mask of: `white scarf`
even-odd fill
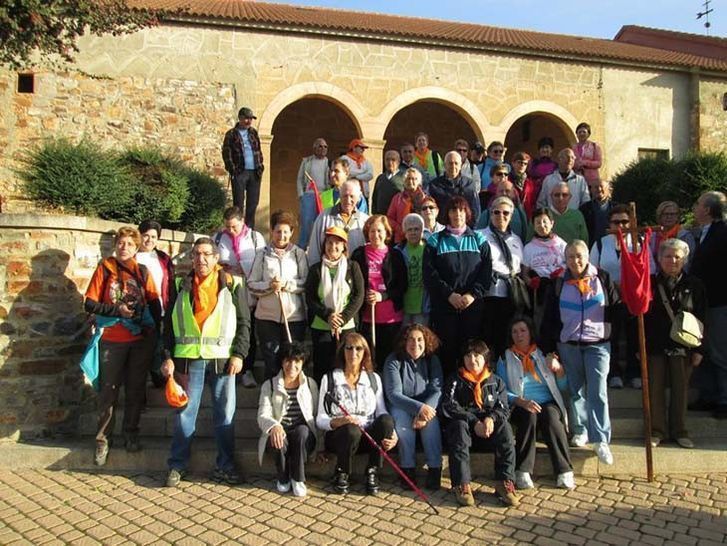
[[[346,301],[351,291],[346,279],[348,260],[343,256],[336,261],[329,260],[322,256],[321,279],[321,286],[323,293],[323,302],[327,308],[332,310],[335,313],[339,313],[343,310]],[[336,276],[331,280],[330,269],[337,267]]]

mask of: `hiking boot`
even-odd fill
[[[218,468],[215,468],[211,476],[211,480],[217,483],[231,485],[238,485],[242,483],[242,480],[240,476],[234,469],[226,471]]]
[[[365,477],[366,491],[368,495],[375,495],[379,493],[379,486],[378,469],[375,467],[370,467],[366,469]]]
[[[514,482],[511,480],[504,480],[504,481],[495,485],[495,494],[502,503],[507,506],[517,507],[520,503],[520,496],[517,494]]]
[[[95,452],[94,461],[95,466],[103,466],[106,464],[109,452],[109,445],[106,441],[102,443],[97,443]]]
[[[434,468],[428,468],[426,480],[425,485],[426,489],[435,491],[441,489],[441,467]]]
[[[345,494],[349,492],[349,474],[345,472],[340,468],[336,468],[335,473],[333,479],[333,486],[335,491],[340,494]]]
[[[464,483],[458,486],[454,486],[454,490],[457,502],[462,506],[475,506],[475,501],[470,484],[468,483]]]
[[[141,446],[138,435],[134,434],[132,435],[128,435],[125,439],[125,448],[127,452],[131,453],[135,453],[141,451]]]
[[[402,468],[401,469],[404,474],[416,485],[416,473],[415,468]],[[400,476],[399,481],[401,488],[406,490],[410,490],[411,488],[410,486],[402,476]]]
[[[175,469],[170,469],[166,479],[166,487],[174,488],[178,487],[180,482],[184,478],[185,472]]]

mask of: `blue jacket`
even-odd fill
[[[439,403],[443,382],[443,374],[439,358],[435,355],[420,358],[417,362],[408,357],[403,359],[393,353],[388,356],[384,365],[383,381],[386,398],[390,410],[399,409],[404,411],[413,417],[417,415],[424,404],[436,409]]]
[[[470,293],[477,299],[484,298],[492,280],[492,265],[489,245],[484,235],[467,228],[459,240],[446,229],[433,234],[429,237],[424,253],[423,278],[425,287],[429,293],[432,311],[438,314],[456,314],[457,312],[447,300],[454,291],[460,294]]]

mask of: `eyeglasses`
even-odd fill
[[[469,150],[468,149],[460,148],[455,150],[458,152],[461,153],[468,153]]]
[[[495,210],[491,211],[493,215],[501,215],[506,217],[511,215],[511,211],[505,210]]]
[[[553,192],[552,197],[559,198],[563,198],[570,197],[570,194],[568,193],[554,193]]]
[[[328,148],[328,146],[323,144],[318,144],[317,147],[320,148]]]
[[[494,149],[490,151],[492,152],[491,153],[497,154],[501,154],[504,153],[504,149]]]
[[[527,166],[529,164],[528,161],[522,160],[518,160],[514,162]]]
[[[192,257],[199,258],[209,258],[215,255],[215,253],[213,252],[194,252]]]
[[[616,225],[627,225],[629,224],[629,220],[625,220],[611,220],[610,223]]]
[[[347,345],[345,346],[345,350],[350,351],[360,352],[364,351],[364,347],[363,346]]]
[[[432,205],[426,205],[421,207],[421,210],[436,210],[437,208],[436,206]]]
[[[492,176],[504,177],[508,176],[508,173],[506,172],[497,172]]]

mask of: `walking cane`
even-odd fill
[[[291,344],[292,342],[292,338],[287,317],[285,311],[283,304],[282,297],[282,293],[277,291],[277,296],[280,307],[282,320],[284,325],[288,343]]]
[[[372,359],[374,359],[376,347],[376,336],[375,317],[375,313],[376,303],[371,303],[371,347]]]
[[[432,503],[422,490],[418,488],[414,482],[409,478],[382,447],[370,436],[363,426],[357,424],[359,429],[371,446],[377,449],[384,458],[415,493],[426,503],[432,508],[435,514],[439,515],[438,510]],[[325,397],[330,403],[335,404],[346,417],[351,417],[350,413],[329,393],[325,393]]]

